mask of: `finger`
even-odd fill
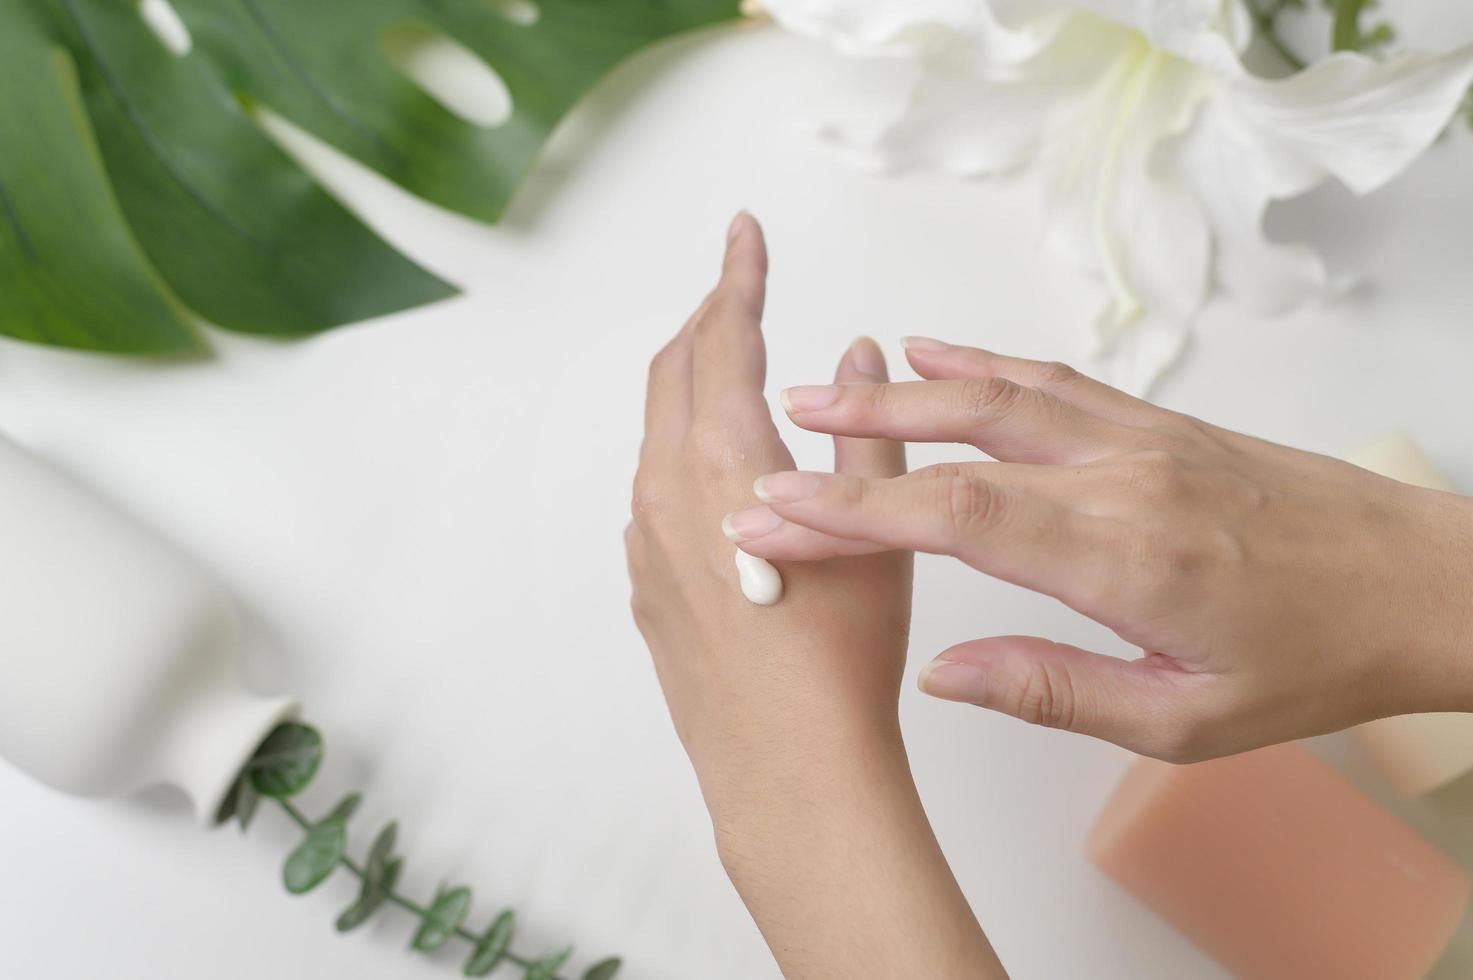
[[[973,445],[997,459],[1016,462],[1079,464],[1143,448],[1148,436],[1140,430],[1106,420],[1044,392],[998,377],[886,384],[854,384],[790,388],[783,392],[783,403],[792,421],[804,428],[834,434],[932,442],[958,442]]]
[[[1195,729],[1185,720],[1196,715],[1212,681],[1211,676],[1155,666],[1143,660],[1125,661],[1034,637],[1006,636],[971,641],[946,650],[922,671],[918,684],[926,694],[946,700],[969,703],[1007,714],[1027,722],[1101,738],[1139,753],[1178,762],[1194,758],[1200,750],[1188,744],[1183,733]]]
[[[959,346],[924,337],[906,337],[901,340],[908,361],[921,377],[933,380],[976,378],[1003,378],[1023,386],[1038,389],[1103,418],[1129,425],[1152,425],[1177,415],[1088,377],[1062,363],[1037,361],[1000,355],[983,349]]]
[[[845,435],[837,435],[834,441],[835,471],[862,476],[887,477],[901,475],[906,471],[904,443],[887,439],[855,438]],[[883,354],[874,340],[863,336],[854,342],[841,360],[834,380],[839,385],[857,382],[882,383],[889,381],[888,371]]]
[[[848,539],[816,531],[784,520],[767,504],[726,515],[723,524],[724,533],[743,550],[758,557],[791,560],[815,560],[895,550],[887,546],[859,539]],[[916,478],[967,477],[1021,490],[1087,514],[1098,513],[1088,498],[1101,493],[1103,482],[1098,475],[1106,471],[1094,467],[1069,470],[1048,466],[988,462],[935,464],[916,472]]]
[[[717,426],[735,420],[771,419],[763,394],[767,360],[761,329],[768,258],[761,228],[750,214],[741,212],[730,225],[722,275],[708,307],[693,328],[692,376],[693,380],[693,416]]]
[[[894,550],[871,542],[839,538],[785,521],[765,505],[728,514],[722,524],[723,533],[742,550],[757,557],[773,560],[821,560],[836,557],[872,554]]]
[[[1087,615],[1109,574],[1108,558],[1119,549],[1112,522],[1078,513],[1051,500],[963,473],[924,471],[892,479],[866,479],[848,475],[785,471],[758,478],[754,488],[759,498],[783,519],[835,537],[872,542],[895,549],[953,555],[987,574],[1058,598]]]
[[[688,320],[687,325],[658,352],[651,362],[648,370],[644,436],[641,452],[642,460],[658,452],[675,450],[690,427],[692,387],[691,371],[692,345]]]

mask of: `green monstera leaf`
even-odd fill
[[[663,36],[737,17],[738,0],[389,0],[172,0],[191,43],[185,54],[174,54],[141,16],[137,0],[8,0],[0,6],[0,333],[40,343],[111,352],[178,353],[201,348],[189,311],[226,329],[265,335],[298,336],[436,301],[456,291],[388,246],[301,169],[264,133],[258,110],[268,109],[427,200],[485,222],[497,221],[553,130],[580,97],[624,57]],[[496,125],[479,125],[448,109],[401,68],[394,49],[408,36],[451,40],[495,70],[511,100],[510,113]]]

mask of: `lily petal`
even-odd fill
[[[1356,193],[1368,193],[1398,174],[1439,135],[1473,81],[1473,44],[1439,57],[1410,53],[1379,62],[1352,52],[1340,52],[1288,78],[1272,81],[1243,76],[1224,89],[1229,104],[1263,147],[1271,185],[1281,194],[1299,193],[1325,174],[1336,176]]]
[[[1139,32],[1153,45],[1217,73],[1229,77],[1244,74],[1238,55],[1252,40],[1252,20],[1243,0],[992,0],[990,5],[999,23],[1014,28],[1043,19],[1079,12],[1088,12]]]
[[[1109,305],[1099,322],[1101,342],[1107,349],[1149,312],[1189,321],[1206,296],[1210,249],[1207,221],[1193,193],[1173,181],[1174,174],[1158,166],[1157,157],[1186,129],[1209,90],[1210,77],[1204,71],[1145,42],[1139,35],[1088,16],[1081,18],[1098,45],[1108,28],[1118,32],[1109,46],[1113,59],[1085,93],[1070,100],[1056,118],[1041,157],[1049,206],[1046,231],[1052,245],[1101,276],[1110,296]]]
[[[850,160],[868,169],[887,170],[927,167],[970,177],[1003,173],[1035,156],[1062,109],[1076,102],[1104,76],[1117,58],[1119,46],[1135,38],[1127,29],[1085,15],[1038,26],[1025,44],[1009,47],[1009,58],[1028,47],[1032,55],[1019,61],[1002,62],[978,55],[976,42],[955,32],[946,46],[933,34],[924,64],[914,57],[876,55],[858,60],[867,73],[861,85],[856,77],[851,85],[855,97],[847,109],[827,113],[830,123],[820,131],[840,146]],[[906,86],[905,98],[897,98],[897,89]]]
[[[1339,286],[1329,280],[1323,261],[1308,246],[1271,243],[1262,232],[1263,217],[1271,201],[1301,194],[1333,176],[1358,193],[1369,192],[1397,175],[1438,136],[1473,79],[1472,46],[1438,58],[1407,54],[1381,63],[1353,54],[1336,55],[1290,78],[1274,81],[1247,79],[1219,89],[1181,144],[1172,163],[1182,184],[1193,187],[1214,228],[1216,282],[1243,306],[1264,313],[1282,313]]]
[[[964,175],[992,175],[1032,161],[1041,168],[1049,204],[1047,237],[1101,279],[1109,298],[1097,324],[1098,351],[1112,381],[1140,393],[1178,356],[1215,273],[1216,282],[1242,303],[1278,313],[1327,291],[1326,267],[1310,248],[1269,242],[1262,232],[1263,215],[1270,201],[1300,194],[1333,176],[1362,194],[1396,176],[1437,137],[1473,80],[1473,45],[1442,57],[1405,54],[1380,63],[1353,53],[1336,54],[1287,79],[1267,80],[1248,75],[1239,56],[1253,36],[1245,0],[764,0],[784,25],[886,65],[890,96],[885,112],[831,127],[826,132],[869,166],[891,169],[925,165]]]
[[[824,41],[849,54],[909,54],[927,56],[942,52],[959,40],[974,46],[977,51],[999,61],[1024,60],[1048,38],[1048,25],[1035,22],[1013,30],[998,23],[982,0],[766,0],[762,6],[781,25],[794,32]]]
[[[1211,223],[1214,241],[1213,273],[1216,284],[1243,307],[1260,314],[1279,315],[1326,294],[1329,279],[1324,263],[1314,250],[1304,245],[1274,243],[1263,232],[1263,217],[1271,200],[1307,189],[1303,182],[1275,185],[1273,168],[1265,162],[1263,151],[1240,121],[1214,99],[1205,108],[1193,128],[1181,142],[1172,161],[1184,185],[1192,186]]]

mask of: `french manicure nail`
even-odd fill
[[[738,543],[761,537],[775,530],[783,524],[782,518],[765,506],[730,513],[722,520],[722,530],[727,538]]]
[[[949,349],[952,345],[936,339],[917,336],[908,336],[901,339],[901,344],[904,349],[919,352],[940,352]]]
[[[754,484],[754,491],[758,498],[765,503],[789,503],[799,501],[815,495],[821,489],[821,479],[817,473],[792,471],[771,474],[758,478]]]
[[[781,393],[781,401],[787,411],[792,412],[816,411],[829,407],[839,398],[840,388],[834,385],[818,385],[816,386],[799,386],[786,389]]]
[[[850,359],[854,369],[867,377],[882,380],[887,377],[887,370],[883,355],[875,341],[867,337],[860,337],[854,341],[849,350]]]
[[[918,685],[926,694],[945,700],[980,704],[986,692],[986,671],[970,663],[938,659],[925,666],[918,677]]]

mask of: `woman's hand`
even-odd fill
[[[634,493],[634,520],[626,534],[635,619],[650,649],[678,733],[694,766],[712,816],[722,860],[788,978],[861,976],[1000,977],[1002,972],[946,866],[917,798],[899,735],[897,702],[907,643],[912,557],[897,551],[784,566],[785,595],[776,606],[758,607],[742,597],[731,543],[723,534],[722,517],[749,496],[755,476],[793,465],[762,396],[766,358],[760,329],[767,255],[757,222],[743,213],[731,225],[721,283],[651,365],[644,442]],[[835,469],[849,479],[885,479],[904,473],[903,447],[895,442],[839,437],[835,441]],[[839,383],[882,383],[886,377],[883,357],[872,341],[860,340],[845,354],[837,373]]]
[[[1093,735],[1160,759],[1192,761],[1334,730],[1385,715],[1436,710],[1473,710],[1473,501],[1384,479],[1340,461],[1239,435],[1127,396],[1065,368],[912,337],[906,355],[924,382],[795,388],[783,394],[790,417],[801,427],[837,435],[972,444],[998,461],[934,466],[892,480],[780,471],[756,485],[766,504],[731,516],[745,551],[768,558],[816,559],[896,548],[951,554],[985,573],[1054,596],[1146,652],[1130,663],[1033,637],[996,637],[966,642],[943,652],[922,674],[922,688],[937,697],[980,704],[1033,722]]]
[[[768,766],[806,765],[808,755],[839,738],[898,740],[897,700],[909,635],[911,555],[895,552],[784,568],[785,598],[770,608],[746,601],[738,586],[734,545],[723,535],[722,516],[748,497],[757,475],[793,465],[763,396],[765,353],[760,324],[765,292],[766,252],[760,228],[745,214],[733,224],[721,281],[679,333],[654,359],[649,374],[645,438],[634,489],[633,520],[626,533],[635,619],[650,648],[679,735],[713,806],[743,805],[744,788]],[[835,470],[857,477],[889,478],[904,473],[904,447],[896,442],[841,438],[835,441]],[[882,382],[887,378],[883,357],[875,343],[862,338],[843,356],[836,380]]]

